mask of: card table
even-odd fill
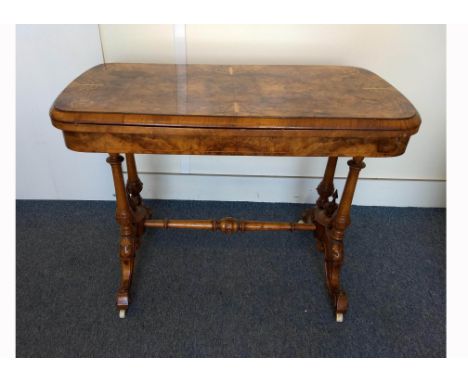
[[[135,257],[146,228],[218,230],[227,233],[266,230],[310,231],[315,235],[317,247],[324,257],[324,276],[335,320],[341,322],[348,308],[348,298],[340,284],[340,273],[344,256],[343,238],[350,223],[350,210],[360,170],[364,168],[364,157],[394,157],[404,153],[411,136],[418,131],[421,121],[418,111],[399,91],[376,74],[361,68],[345,66],[200,65],[125,64],[115,63],[99,65],[90,69],[71,82],[56,99],[50,110],[51,123],[62,131],[65,143],[69,149],[81,152],[107,153],[113,176],[116,198],[116,219],[120,226],[120,256],[121,279],[117,295],[117,308],[122,319],[128,310]],[[307,209],[296,222],[241,221],[228,217],[217,220],[152,219],[151,210],[145,206],[141,196],[143,185],[137,173],[135,154],[286,156],[328,158],[323,178],[317,188],[318,198],[314,207]],[[340,200],[333,182],[338,157],[348,157],[349,171]],[[127,163],[127,180],[122,171],[124,155]]]

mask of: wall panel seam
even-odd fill
[[[98,33],[101,50],[102,58],[104,65],[106,62],[104,50],[102,39],[101,28],[100,24],[97,24],[98,29]]]

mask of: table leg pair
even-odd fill
[[[111,165],[114,183],[116,198],[116,219],[120,227],[120,249],[119,254],[120,258],[121,278],[121,283],[117,295],[117,306],[120,318],[124,318],[129,305],[129,295],[134,267],[135,254],[140,244],[140,240],[145,230],[144,222],[151,217],[151,211],[143,205],[140,193],[142,191],[143,185],[138,177],[135,160],[133,154],[126,154],[128,179],[125,187],[121,164],[125,158],[118,154],[110,154],[106,161]]]
[[[344,256],[344,247],[343,242],[345,230],[350,223],[350,209],[360,170],[365,167],[362,157],[356,157],[348,161],[349,171],[340,203],[337,206],[336,201],[338,195],[333,182],[337,161],[337,157],[329,157],[324,176],[317,189],[319,196],[316,202],[316,206],[306,211],[303,215],[304,222],[308,222],[313,221],[316,226],[315,234],[317,247],[319,251],[324,253],[324,262],[326,286],[332,303],[337,322],[342,322],[345,314],[348,308],[348,299],[346,293],[340,288],[340,272]]]
[[[107,161],[112,168],[117,203],[116,212],[116,219],[120,226],[120,250],[121,282],[117,297],[117,307],[121,318],[125,317],[129,304],[129,295],[134,265],[135,254],[145,229],[145,225],[157,228],[187,228],[220,230],[227,233],[242,231],[265,230],[314,230],[318,249],[324,253],[325,275],[327,289],[330,295],[337,321],[341,322],[348,307],[348,298],[340,286],[340,272],[343,261],[343,240],[345,231],[350,222],[350,209],[360,170],[365,167],[362,157],[355,157],[348,162],[349,171],[340,204],[336,204],[337,193],[333,183],[337,157],[329,157],[323,179],[317,189],[319,197],[314,208],[305,211],[299,224],[290,223],[258,222],[249,221],[239,222],[232,218],[226,218],[219,221],[174,221],[160,220],[149,221],[152,212],[143,204],[140,194],[143,185],[138,177],[135,161],[133,154],[126,154],[128,177],[125,187],[121,164],[124,158],[118,154],[109,154]]]

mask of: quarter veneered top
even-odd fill
[[[72,82],[57,98],[51,110],[52,120],[63,122],[97,124],[159,126],[177,126],[267,128],[327,129],[417,130],[420,123],[419,115],[411,103],[396,89],[374,73],[360,68],[340,66],[250,66],[133,64],[103,64],[90,69]]]

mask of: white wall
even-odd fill
[[[419,133],[411,139],[407,151],[402,157],[386,159],[368,159],[356,196],[356,205],[445,206],[445,27],[434,25],[239,25],[99,25],[105,62],[207,63],[236,64],[326,64],[361,66],[376,72],[403,92],[414,104],[421,114],[423,122]],[[51,105],[54,96],[77,74],[101,60],[97,30],[95,26],[23,26],[18,29],[18,146],[28,143],[31,151],[39,141],[31,141],[31,132],[43,139],[44,154],[31,179],[23,149],[18,150],[18,188],[18,198],[99,199],[112,199],[110,176],[102,156],[66,151],[60,136],[40,112]],[[315,158],[208,157],[204,156],[144,156],[137,158],[145,185],[144,196],[153,198],[311,202],[315,197],[314,189],[323,171],[325,160]],[[337,170],[338,178],[346,176],[346,160],[341,160]],[[47,172],[50,180],[42,182],[41,189],[31,188]],[[51,42],[65,45],[64,50],[51,50]],[[29,106],[39,101],[42,109],[30,110]],[[29,65],[32,60],[38,64],[32,71]],[[58,166],[53,160],[56,156],[61,159]],[[81,58],[77,60],[76,51],[81,51]]]
[[[18,199],[109,199],[113,194],[112,178],[106,163],[104,154],[92,154],[84,155],[65,149],[61,132],[51,125],[48,113],[53,101],[66,85],[85,70],[102,62],[102,55],[98,27],[94,25],[19,25],[16,30],[17,40],[17,61],[16,66],[17,78],[16,101],[16,194]]]

